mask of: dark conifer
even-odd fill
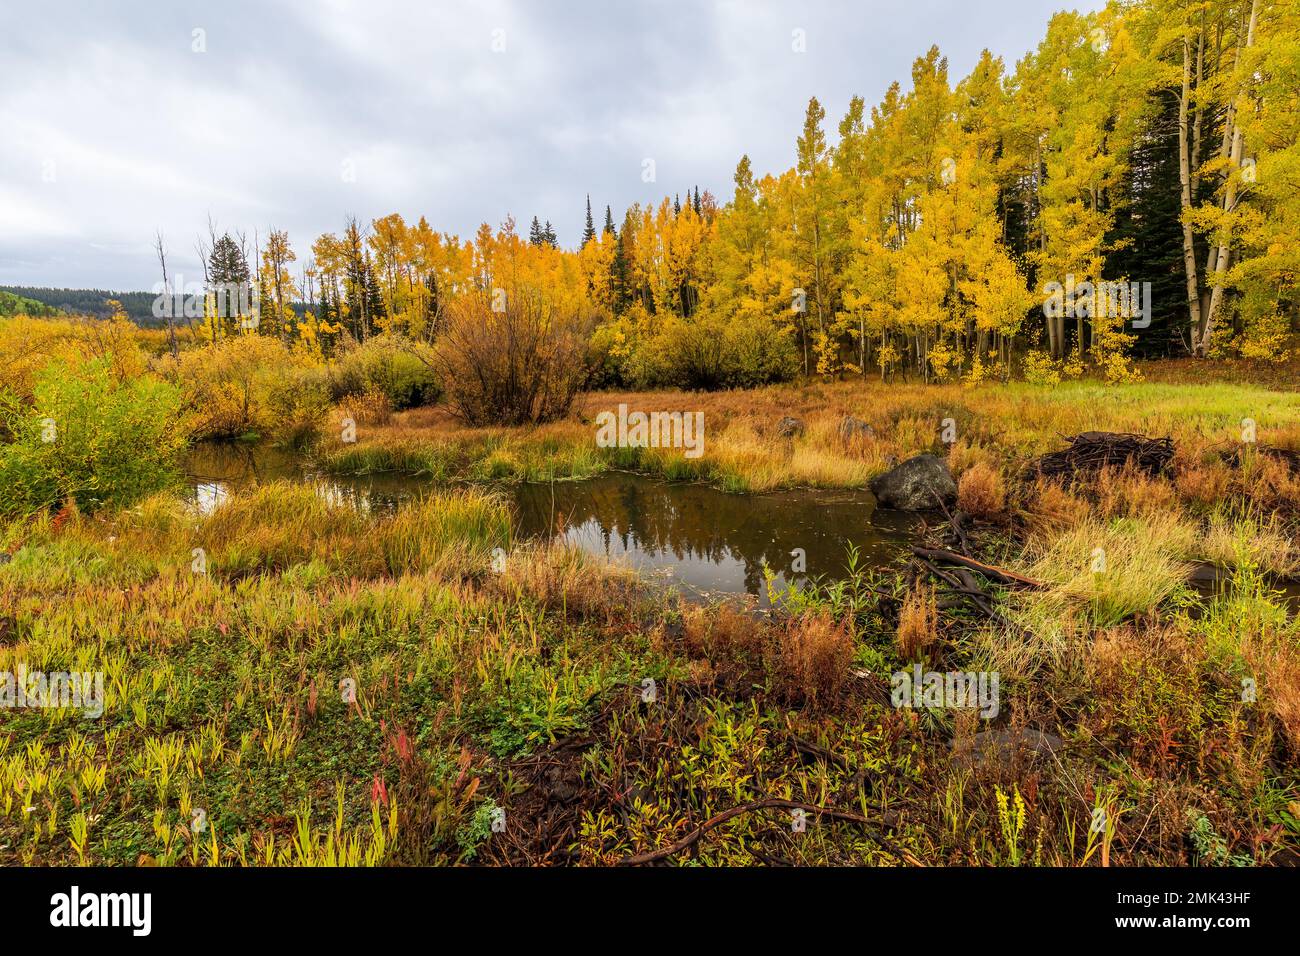
[[[590,197],[588,193],[586,208],[586,223],[581,245],[584,246],[595,238],[595,231],[591,208]]]

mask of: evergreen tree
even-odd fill
[[[607,204],[606,211],[605,224],[603,232],[606,234],[611,234],[617,237],[617,234],[612,217],[612,212],[610,206]]]
[[[1152,325],[1138,334],[1132,350],[1147,357],[1184,352],[1188,333],[1179,196],[1168,184],[1177,182],[1179,157],[1177,121],[1178,104],[1167,97],[1155,97],[1153,114],[1139,130],[1129,154],[1129,167],[1119,189],[1120,196],[1114,226],[1107,238],[1106,276],[1151,282]]]
[[[373,282],[369,274],[368,256],[363,254],[360,232],[355,220],[350,220],[345,230],[343,242],[344,248],[344,288],[343,297],[346,302],[346,312],[349,331],[356,340],[363,341],[369,337],[372,325],[371,296],[369,292]]]
[[[367,314],[373,331],[375,321],[386,317],[387,313],[385,306],[381,287],[372,263],[368,250],[364,257],[364,270],[366,305]]]
[[[582,240],[582,247],[595,238],[595,232],[591,208],[590,197],[588,193],[586,205],[586,223]]]
[[[548,219],[542,232],[542,243],[548,245],[553,248],[558,248],[558,237],[554,228]]]
[[[238,328],[240,303],[250,288],[251,271],[243,250],[227,232],[216,240],[209,255],[208,272],[208,293],[215,296],[216,307],[214,337],[221,334],[231,334]]]
[[[537,216],[534,216],[531,223],[529,235],[529,240],[530,244],[536,247],[543,245],[546,241],[546,237],[540,224]]]

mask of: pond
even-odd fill
[[[850,544],[858,550],[859,567],[881,567],[893,563],[912,541],[917,518],[875,507],[874,498],[866,491],[801,490],[737,496],[697,483],[672,483],[620,472],[583,481],[516,485],[505,490],[512,502],[516,533],[523,538],[560,537],[583,550],[679,587],[682,591],[702,599],[733,594],[751,594],[765,606],[764,565],[775,571],[777,585],[802,582],[810,577],[839,578],[847,572]],[[327,476],[315,473],[301,456],[271,448],[234,445],[201,445],[191,451],[187,464],[191,493],[201,510],[211,509],[237,487],[280,478],[313,483],[322,495],[372,513],[391,511],[403,501],[434,489],[430,480],[405,475]]]

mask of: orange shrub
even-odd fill
[[[922,586],[909,591],[900,609],[896,640],[901,656],[908,661],[918,660],[927,648],[937,641],[938,617],[934,589]]]
[[[1006,489],[1001,473],[996,467],[985,461],[977,461],[963,472],[958,483],[958,507],[964,512],[972,516],[991,519],[1000,517],[1006,512]]]

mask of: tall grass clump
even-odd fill
[[[388,570],[395,575],[445,567],[449,561],[464,560],[481,565],[493,549],[508,547],[511,535],[511,522],[508,507],[500,497],[477,489],[464,489],[429,495],[405,506],[379,525],[376,536]]]
[[[193,540],[204,549],[215,572],[231,574],[282,571],[297,563],[319,560],[330,566],[358,573],[374,570],[364,548],[357,546],[366,537],[367,519],[347,503],[329,501],[311,486],[278,480],[260,485],[245,493],[232,495],[202,519]]]
[[[1194,552],[1198,529],[1174,515],[1104,521],[1088,519],[1051,541],[1028,570],[1031,576],[1056,584],[1046,599],[1065,598],[1069,603],[1085,607],[1093,624],[1099,627],[1110,627],[1135,614],[1150,612],[1181,591],[1192,569],[1185,559]]]

